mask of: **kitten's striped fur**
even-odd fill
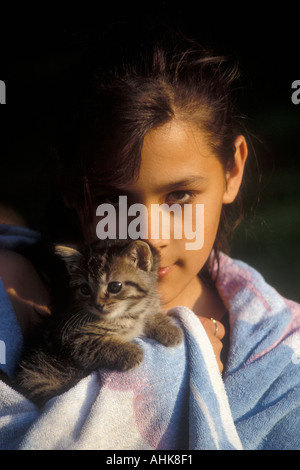
[[[132,340],[138,336],[145,335],[158,341],[167,346],[178,345],[182,339],[181,331],[168,316],[162,313],[156,288],[159,257],[155,250],[143,241],[98,241],[90,245],[67,246],[61,245],[55,247],[56,255],[63,259],[67,272],[66,280],[57,288],[52,315],[38,329],[21,363],[15,381],[20,391],[38,404],[42,404],[48,399],[66,390],[92,371],[102,367],[125,371],[139,365],[143,359],[143,352],[140,346]]]

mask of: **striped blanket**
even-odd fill
[[[144,348],[145,358],[140,367],[125,373],[101,369],[92,373],[67,392],[50,400],[41,409],[0,381],[0,449],[102,449],[106,450],[235,449],[300,449],[300,306],[283,298],[263,280],[260,274],[245,264],[222,255],[217,288],[230,316],[230,343],[228,359],[223,376],[220,375],[212,347],[199,319],[186,307],[176,307],[169,312],[184,332],[184,342],[176,348],[167,348],[147,338],[139,338],[135,340]],[[22,337],[11,306],[0,279],[0,345],[5,345],[0,356],[0,367],[11,375],[22,351]],[[0,246],[16,249],[20,240],[31,243],[37,234],[22,229],[0,226]]]

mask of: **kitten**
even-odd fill
[[[15,379],[18,390],[30,399],[41,405],[50,398],[65,391],[94,370],[103,367],[126,371],[139,365],[143,359],[143,349],[133,339],[141,335],[154,339],[166,346],[177,346],[182,340],[182,331],[162,312],[156,288],[159,259],[157,252],[144,241],[100,240],[88,246],[82,245],[73,246],[55,245],[55,254],[64,262],[65,272],[60,268],[53,277],[54,287],[53,291],[54,303],[51,315],[37,328],[24,356],[20,363]]]

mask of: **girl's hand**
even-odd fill
[[[223,370],[223,364],[221,361],[221,351],[223,347],[222,340],[225,335],[225,330],[224,325],[217,320],[217,330],[215,323],[209,318],[199,316],[200,321],[201,321],[204,328],[212,345],[221,374]]]

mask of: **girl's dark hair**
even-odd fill
[[[237,67],[228,67],[226,60],[222,57],[214,55],[195,41],[186,38],[180,34],[168,35],[161,39],[142,41],[138,38],[131,44],[124,44],[125,38],[106,43],[102,51],[97,50],[101,64],[95,70],[78,107],[69,125],[61,134],[57,144],[57,150],[59,165],[59,185],[67,205],[75,211],[88,227],[95,190],[98,186],[127,182],[138,175],[142,145],[147,133],[175,118],[199,126],[216,156],[220,159],[225,171],[230,169],[234,162],[234,140],[241,131],[235,107],[232,101],[231,90],[232,83],[237,76]],[[228,216],[228,207],[224,206],[214,249],[216,256],[222,246],[222,241]]]

